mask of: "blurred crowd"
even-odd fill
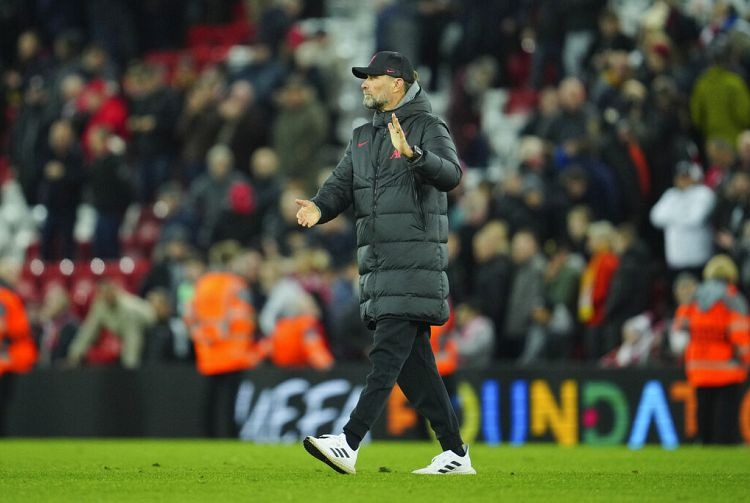
[[[120,363],[127,368],[164,361],[192,362],[202,340],[195,335],[196,284],[216,270],[241,278],[245,291],[241,304],[251,318],[257,357],[275,364],[327,368],[334,362],[366,360],[370,335],[359,319],[353,221],[347,214],[310,231],[297,227],[295,198],[311,197],[344,150],[351,120],[370,120],[358,101],[344,99],[358,83],[348,71],[376,50],[399,50],[416,62],[423,91],[434,96],[451,128],[465,170],[461,187],[449,194],[452,321],[435,335],[451,341],[458,367],[487,367],[500,360],[526,365],[550,361],[585,361],[614,366],[675,363],[682,348],[669,334],[674,308],[691,300],[710,258],[722,252],[735,262],[737,290],[750,293],[750,137],[750,28],[743,2],[700,0],[611,1],[601,0],[433,0],[358,2],[287,0],[85,0],[43,1],[0,0],[0,128],[1,154],[0,249],[3,281],[22,295],[39,353],[38,365],[67,366]],[[361,54],[342,44],[340,30],[353,30],[362,11],[371,11],[371,32]]]

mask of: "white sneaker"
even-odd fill
[[[476,471],[472,466],[470,458],[468,445],[464,445],[465,452],[465,456],[459,456],[450,450],[445,451],[433,458],[431,464],[424,468],[412,471],[413,474],[428,475],[475,475]]]
[[[308,453],[327,464],[336,471],[343,474],[356,474],[355,467],[358,451],[350,448],[343,433],[338,435],[324,435],[317,437],[308,436],[304,439],[303,444]]]

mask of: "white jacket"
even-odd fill
[[[714,192],[707,186],[700,184],[695,184],[685,189],[671,188],[666,191],[652,209],[650,214],[650,218],[653,225],[664,230],[665,236],[665,253],[668,266],[673,269],[692,267],[702,267],[712,255],[714,234],[710,222],[710,216],[715,204],[716,198]]]

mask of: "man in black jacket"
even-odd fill
[[[475,474],[466,447],[461,440],[458,422],[437,369],[430,345],[430,325],[442,325],[448,318],[447,242],[448,228],[446,192],[459,185],[461,172],[454,144],[444,122],[431,113],[431,106],[416,81],[416,73],[408,59],[396,52],[378,52],[366,67],[353,67],[354,75],[364,80],[362,84],[364,106],[375,111],[373,121],[354,130],[352,139],[337,167],[312,200],[299,200],[298,223],[305,227],[327,222],[352,205],[356,219],[357,257],[360,276],[360,310],[363,321],[374,330],[374,341],[370,356],[372,368],[358,402],[342,434],[306,438],[303,443],[308,452],[341,473],[354,473],[359,444],[383,410],[393,386],[397,383],[418,411],[429,420],[444,451],[427,467],[413,472],[420,474]]]

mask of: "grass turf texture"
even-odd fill
[[[410,470],[426,465],[439,450],[437,444],[414,442],[378,442],[361,448],[356,475],[340,475],[305,452],[301,445],[260,445],[228,441],[100,440],[0,440],[0,502],[76,501],[139,501],[211,501],[216,503],[237,501],[310,502],[396,502],[555,501],[746,501],[750,492],[750,450],[741,447],[727,448],[683,447],[671,452],[653,446],[635,452],[623,447],[562,447],[541,444],[518,447],[473,445],[471,454],[478,476],[428,477],[411,475]]]

